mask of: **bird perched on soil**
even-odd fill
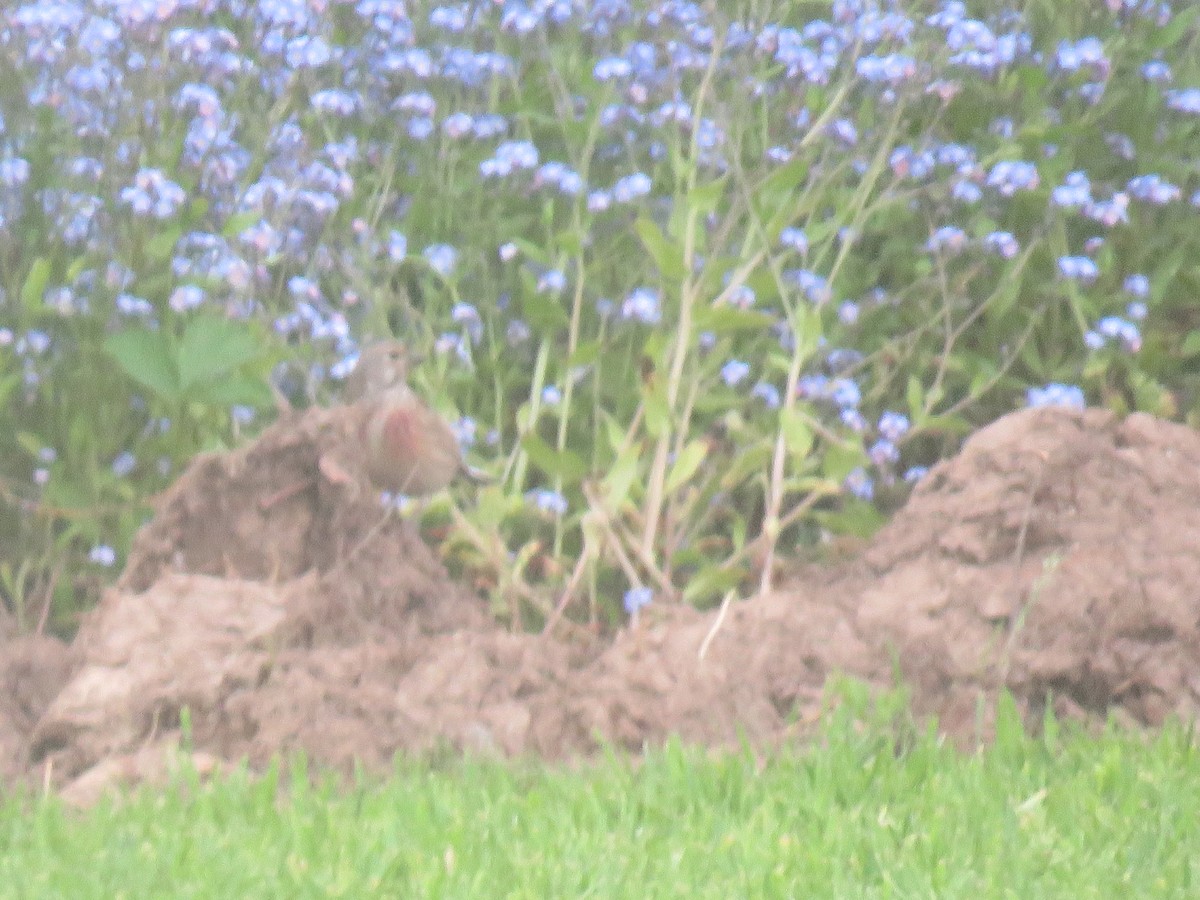
[[[359,431],[367,475],[375,487],[399,494],[418,496],[436,493],[461,475],[478,482],[486,481],[487,477],[465,465],[457,438],[446,420],[426,404],[407,383],[411,356],[404,344],[394,340],[380,340],[364,348],[354,369],[346,380],[345,400],[363,408]]]

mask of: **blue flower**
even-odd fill
[[[873,498],[874,490],[874,481],[862,467],[858,467],[845,477],[843,488],[859,499],[868,501]]]
[[[840,411],[839,418],[842,423],[856,433],[862,434],[866,431],[868,426],[865,418],[859,410],[852,408],[845,408]]]
[[[966,204],[971,205],[978,203],[982,197],[982,190],[978,185],[971,181],[966,179],[958,179],[953,185],[951,189],[951,194],[952,198]]]
[[[442,122],[442,131],[449,139],[456,140],[473,134],[474,124],[474,118],[468,113],[459,111],[452,114]]]
[[[1170,90],[1166,92],[1167,106],[1171,109],[1193,115],[1200,116],[1200,88],[1188,88],[1180,90]]]
[[[1109,200],[1092,202],[1084,207],[1083,212],[1085,216],[1109,228],[1119,223],[1128,222],[1129,195],[1124,192],[1117,192]]]
[[[417,141],[425,141],[432,135],[435,127],[432,118],[426,117],[415,117],[408,122],[406,130],[408,136]]]
[[[662,315],[660,298],[658,292],[648,287],[638,287],[633,290],[624,301],[621,312],[622,318],[650,325],[658,324],[661,320]]]
[[[826,278],[808,269],[784,270],[783,275],[785,280],[799,287],[810,302],[820,305],[832,299],[832,291],[829,286]]]
[[[1092,282],[1098,277],[1099,269],[1095,262],[1086,256],[1062,256],[1057,260],[1059,271],[1064,277],[1074,280],[1078,280],[1086,284]]]
[[[751,397],[761,400],[770,410],[779,409],[782,401],[779,389],[773,384],[764,381],[760,381],[756,383],[751,391]]]
[[[361,103],[360,98],[355,94],[345,91],[333,89],[327,89],[314,93],[309,101],[314,109],[327,114],[344,118],[357,112]]]
[[[453,246],[446,244],[435,244],[425,248],[423,255],[431,267],[439,274],[444,277],[450,277],[457,263],[458,252]]]
[[[1060,383],[1049,383],[1042,387],[1031,387],[1026,390],[1026,404],[1030,407],[1058,406],[1083,410],[1086,405],[1086,399],[1082,389],[1077,386]]]
[[[988,186],[993,187],[1004,197],[1010,197],[1019,191],[1036,189],[1040,182],[1040,177],[1035,165],[1024,161],[1001,161],[996,163],[989,174],[986,182]]]
[[[1139,299],[1145,299],[1149,294],[1150,285],[1148,277],[1143,274],[1131,274],[1125,278],[1123,285],[1124,290],[1133,296]]]
[[[859,57],[855,65],[857,75],[869,82],[886,84],[895,87],[916,76],[917,66],[914,58],[901,54],[893,53],[883,56],[874,56],[868,55]]]
[[[1142,65],[1140,70],[1143,77],[1148,81],[1155,83],[1169,83],[1172,79],[1172,73],[1168,64],[1159,59],[1148,61]]]
[[[807,255],[809,248],[809,243],[805,231],[799,227],[790,226],[784,228],[780,234],[779,240],[781,245],[791,249],[803,255]]]
[[[128,476],[134,469],[136,465],[136,456],[131,452],[127,450],[119,454],[114,459],[111,465],[111,469],[114,475],[120,478]]]
[[[454,433],[457,441],[461,448],[468,449],[474,446],[478,429],[476,421],[468,416],[461,416],[449,424]]]
[[[120,200],[129,206],[136,215],[147,216],[160,220],[169,218],[177,212],[186,200],[186,195],[183,189],[157,169],[143,169],[136,172],[133,185],[125,188],[120,192]]]
[[[593,70],[593,77],[600,82],[628,78],[632,73],[633,69],[632,65],[627,59],[620,57],[608,57],[596,63]]]
[[[649,193],[652,187],[652,180],[642,172],[637,172],[617,180],[612,190],[612,198],[619,203],[628,203]]]
[[[26,159],[19,157],[11,157],[0,160],[0,185],[10,188],[19,187],[25,184],[30,177],[31,167]]]
[[[554,269],[550,269],[542,273],[539,277],[536,286],[537,293],[559,294],[565,289],[567,282],[566,275],[560,271]]]
[[[898,448],[890,441],[883,437],[874,442],[868,450],[868,455],[874,465],[880,468],[884,468],[893,465],[899,461],[900,454]]]
[[[388,256],[392,261],[399,262],[403,261],[407,255],[407,237],[402,233],[394,229],[389,231],[386,243],[386,251]]]
[[[877,429],[881,436],[892,442],[897,442],[910,430],[910,423],[908,417],[901,413],[886,410],[879,418]]]
[[[625,593],[623,600],[623,605],[627,613],[631,616],[635,615],[639,610],[649,605],[653,600],[653,591],[650,587],[639,586],[628,589]]]
[[[122,293],[115,299],[115,305],[118,311],[124,315],[149,317],[154,313],[154,307],[148,300],[126,293]]]
[[[1182,192],[1179,187],[1163,179],[1160,175],[1151,173],[1130,179],[1127,184],[1127,189],[1136,198],[1157,205],[1163,205],[1182,198]]]
[[[479,311],[473,304],[459,301],[453,305],[451,312],[451,321],[465,326],[471,342],[476,345],[481,339],[483,332],[483,326]]]
[[[1062,71],[1073,72],[1086,67],[1094,77],[1102,79],[1107,77],[1111,64],[1105,54],[1103,43],[1096,36],[1087,36],[1073,43],[1069,41],[1060,41],[1056,53],[1056,64]]]
[[[441,6],[433,9],[429,16],[429,23],[432,27],[437,28],[453,33],[460,33],[466,30],[468,24],[468,20],[465,6]]]
[[[531,141],[506,141],[498,146],[493,156],[480,164],[480,172],[485,177],[504,177],[518,170],[530,170],[538,165],[539,155],[536,147]]]
[[[531,338],[532,332],[528,324],[519,319],[511,319],[506,326],[506,339],[509,345],[515,347],[524,343]]]
[[[206,298],[206,294],[203,289],[195,285],[183,285],[176,288],[169,297],[168,304],[172,310],[178,313],[182,313],[196,308],[202,304]]]
[[[955,255],[959,253],[965,248],[967,240],[965,232],[956,226],[942,226],[936,230],[926,243],[926,250],[935,253],[945,253],[949,255]]]
[[[750,364],[739,360],[728,360],[720,370],[722,380],[729,386],[733,387],[743,381],[750,371]]]
[[[111,546],[103,544],[99,544],[92,547],[89,553],[89,561],[95,564],[108,568],[115,564],[116,558],[116,552]]]
[[[1065,183],[1054,188],[1051,194],[1051,202],[1062,208],[1083,208],[1092,202],[1091,189],[1091,184],[1086,172],[1081,170],[1070,172],[1066,177]]]
[[[525,501],[540,511],[550,513],[556,516],[560,516],[566,513],[568,509],[568,504],[566,499],[560,492],[543,488],[529,490],[525,495]]]
[[[1127,352],[1137,352],[1141,347],[1142,340],[1140,330],[1136,324],[1118,316],[1106,316],[1097,323],[1095,331],[1105,339],[1119,342]]]
[[[829,383],[828,397],[840,408],[857,408],[861,401],[861,390],[856,382],[848,378],[836,378]]]

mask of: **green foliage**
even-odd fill
[[[622,591],[637,584],[702,605],[770,583],[774,548],[817,544],[828,531],[867,533],[882,520],[866,493],[899,494],[905,471],[953,453],[964,434],[1023,404],[1026,389],[1052,381],[1079,384],[1092,402],[1200,422],[1200,328],[1193,191],[1195,119],[1172,111],[1140,66],[1161,58],[1179,86],[1200,79],[1197,10],[1180,9],[1165,23],[1079,0],[1023,5],[1035,51],[986,75],[953,65],[941,30],[918,23],[909,47],[920,75],[885,86],[860,76],[848,56],[824,83],[792,74],[773,52],[723,46],[731,21],[801,29],[828,4],[713,7],[714,37],[692,66],[664,69],[647,102],[630,101],[634,84],[596,78],[596,60],[645,39],[662,55],[687,32],[614,21],[605,38],[571,28],[522,36],[500,28],[453,38],[514,60],[513,72],[475,84],[397,79],[389,91],[428,90],[439,111],[428,138],[410,137],[404,116],[372,100],[351,116],[322,113],[311,100],[324,87],[375,82],[365,70],[280,71],[276,53],[220,83],[219,95],[245,168],[231,193],[317,168],[346,183],[298,251],[271,244],[261,233],[302,231],[279,198],[247,211],[210,186],[187,150],[194,115],[180,95],[195,73],[146,67],[125,71],[122,87],[139,100],[112,110],[112,139],[93,184],[69,169],[93,149],[55,108],[30,103],[21,77],[0,84],[6,155],[25,154],[24,217],[0,236],[0,332],[14,349],[0,356],[1,569],[10,606],[31,607],[48,591],[63,619],[94,590],[101,572],[83,561],[98,543],[125,550],[153,495],[200,449],[229,446],[269,418],[268,373],[298,401],[329,401],[328,369],[351,349],[344,338],[394,330],[429,352],[414,381],[440,410],[478,425],[475,459],[497,474],[504,500],[488,495],[456,517],[452,549],[508,594],[496,604],[536,627],[571,588],[571,615],[616,621]],[[1082,168],[1105,197],[1150,172],[1183,186],[1182,200],[1130,203],[1127,222],[1110,227],[1051,203],[1054,188]],[[502,138],[532,140],[541,161],[577,172],[586,189],[559,192],[528,171],[487,179],[479,172]],[[1125,277],[1138,273],[1150,283],[1140,351],[1084,344],[1098,320],[1126,312]],[[162,219],[138,213],[121,195],[147,167],[174,179],[186,197]],[[1052,63],[1060,40],[1099,36],[1112,71],[1089,94],[1090,74]],[[365,21],[342,3],[319,18],[326,42],[367,48]],[[53,205],[57,192],[96,201],[91,240],[72,239]],[[454,138],[442,127],[454,111],[506,116],[501,139]],[[1005,197],[987,178],[998,162],[1035,164],[1037,180]],[[609,189],[636,172],[649,180],[649,194],[593,209],[587,190]],[[911,424],[890,457],[870,454],[884,412],[905,413]],[[1062,278],[1057,264],[1096,237],[1093,283]],[[232,247],[246,268],[223,274],[200,263],[213,241]],[[811,387],[816,376],[853,382],[854,402],[841,403]],[[223,22],[249,55],[262,34],[233,12]],[[1011,256],[986,249],[985,236],[1009,231],[1019,249]],[[456,265],[440,268],[425,250],[442,242],[457,250]],[[959,229],[960,248],[929,246],[943,227]],[[446,38],[414,13],[417,43]],[[615,127],[604,118],[615,105],[638,110]],[[677,112],[651,127],[658,104],[677,101]],[[974,202],[954,194],[956,182],[981,191]],[[393,232],[406,238],[406,252],[387,248]],[[205,292],[197,306],[179,290]],[[782,239],[801,228],[803,246]]]
[[[211,315],[201,315],[188,322],[178,338],[166,332],[135,327],[111,334],[105,341],[105,347],[127,375],[166,404],[176,406],[189,401],[217,407],[245,404],[264,408],[271,403],[271,392],[263,379],[242,373],[248,366],[264,357],[261,341],[244,325]]]
[[[254,778],[243,772],[204,783],[186,768],[168,791],[147,788],[82,812],[66,810],[55,797],[0,797],[0,897],[105,897],[162,893],[201,897],[352,896],[689,897],[1184,897],[1196,894],[1200,761],[1192,732],[1172,723],[1153,736],[1110,728],[1095,736],[1047,716],[1037,737],[1023,731],[1013,709],[1002,710],[995,744],[964,754],[910,719],[902,693],[871,702],[860,685],[846,684],[817,741],[764,756],[751,750],[715,754],[673,742],[631,759],[617,751],[582,767],[472,760],[399,762],[390,778],[342,787],[295,757]]]

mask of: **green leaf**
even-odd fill
[[[815,307],[801,306],[792,318],[793,326],[792,332],[795,343],[794,353],[798,354],[803,358],[810,357],[815,351],[824,336],[824,332],[819,311]]]
[[[157,234],[145,244],[145,253],[151,261],[161,262],[170,258],[182,234],[182,230],[178,225],[167,229]]]
[[[706,457],[708,452],[706,442],[695,438],[687,444],[678,455],[668,474],[666,481],[666,491],[668,495],[676,491],[694,475]]]
[[[679,281],[684,279],[687,273],[683,263],[683,251],[680,245],[667,239],[657,225],[649,218],[641,217],[634,223],[635,230],[662,276],[669,281]]]
[[[923,390],[920,380],[915,376],[910,376],[906,388],[906,402],[911,422],[914,427],[919,427],[924,417],[924,409]]]
[[[825,476],[840,483],[855,469],[866,464],[867,460],[865,452],[862,446],[834,443],[828,446],[823,456],[821,469]]]
[[[924,430],[936,433],[966,436],[974,430],[970,422],[960,415],[953,415],[943,414],[929,417],[924,422],[922,426]]]
[[[237,238],[244,231],[262,219],[262,213],[252,210],[231,215],[226,221],[221,230],[221,235],[228,239]]]
[[[760,477],[767,472],[771,462],[772,451],[765,443],[759,442],[748,448],[743,448],[739,454],[731,461],[722,475],[720,483],[720,490],[729,491],[741,485],[746,479]]]
[[[549,257],[545,248],[540,244],[520,238],[516,238],[513,242],[517,245],[521,257],[529,260],[543,266],[549,266]]]
[[[808,457],[811,452],[814,441],[814,435],[811,428],[794,408],[785,408],[780,411],[779,422],[785,445],[792,456],[803,459]]]
[[[546,294],[538,293],[533,286],[529,284],[522,301],[522,309],[529,323],[540,336],[553,336],[567,328],[570,320],[561,303]]]
[[[567,368],[572,368],[593,365],[601,356],[601,345],[599,341],[582,341],[577,347],[574,353],[569,356],[566,362]]]
[[[690,605],[700,605],[706,601],[721,597],[730,590],[735,590],[748,573],[740,568],[726,568],[711,566],[700,571],[689,578],[683,594],[683,600]]]
[[[0,407],[6,407],[10,397],[23,382],[22,376],[18,374],[13,374],[0,378]]]
[[[763,333],[769,328],[773,321],[772,317],[759,311],[742,309],[731,305],[724,304],[697,310],[695,319],[698,330],[708,330],[720,335],[732,334],[744,332]]]
[[[51,261],[45,257],[38,257],[32,264],[22,287],[20,294],[21,303],[27,311],[36,312],[40,311],[45,291],[51,272]]]
[[[643,383],[643,401],[646,413],[645,417],[646,427],[649,434],[656,438],[662,435],[670,425],[670,410],[662,377],[654,377],[649,381]]]
[[[1184,340],[1181,347],[1181,354],[1185,356],[1191,356],[1200,354],[1200,329],[1190,331]]]
[[[813,519],[823,527],[836,534],[845,534],[863,538],[870,538],[887,522],[887,518],[871,503],[855,499],[849,499],[841,509],[813,512]]]
[[[521,444],[531,461],[549,475],[562,478],[565,483],[577,484],[589,474],[588,466],[579,455],[568,449],[558,452],[536,434],[531,432],[522,437]]]
[[[260,409],[270,408],[274,403],[274,396],[266,380],[257,376],[236,374],[209,384],[200,386],[193,394],[198,400],[218,406],[227,407],[237,405],[245,405]]]
[[[630,447],[614,461],[602,482],[604,497],[610,512],[617,512],[628,498],[633,484],[640,472],[640,456],[636,447]]]
[[[1169,23],[1146,41],[1146,46],[1153,50],[1160,50],[1175,44],[1187,31],[1200,13],[1200,6],[1191,5],[1174,14]]]
[[[105,349],[116,361],[126,374],[161,398],[170,401],[177,401],[181,395],[179,373],[165,333],[138,328],[132,328],[112,335],[105,342]]]
[[[209,315],[193,319],[186,328],[178,353],[179,386],[185,391],[200,383],[214,381],[233,372],[261,355],[259,344],[247,326],[221,317]]]
[[[722,177],[712,181],[698,186],[687,195],[687,203],[703,216],[707,215],[715,211],[725,194],[727,177]]]
[[[578,228],[571,227],[556,232],[552,238],[552,242],[555,247],[568,255],[575,256],[583,252],[586,242],[587,235]]]
[[[31,459],[37,459],[40,451],[46,444],[46,440],[38,435],[28,431],[18,431],[16,434],[16,441]]]
[[[771,172],[754,190],[754,198],[769,203],[777,202],[778,198],[790,196],[807,179],[809,170],[809,161],[802,157],[788,162]],[[768,233],[772,240],[778,239],[778,231]],[[788,223],[778,226],[780,231]]]
[[[603,418],[605,431],[610,447],[614,453],[619,452],[624,443],[626,432],[623,426],[608,412],[603,412]]]

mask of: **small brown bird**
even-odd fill
[[[405,346],[397,341],[388,340],[375,342],[364,349],[355,368],[348,378],[345,391],[347,400],[364,407],[358,434],[363,443],[367,474],[374,486],[395,493],[413,496],[432,494],[447,486],[460,474],[476,481],[487,481],[486,477],[467,466],[463,460],[460,445],[450,425],[412,390],[407,381],[410,356]]]

